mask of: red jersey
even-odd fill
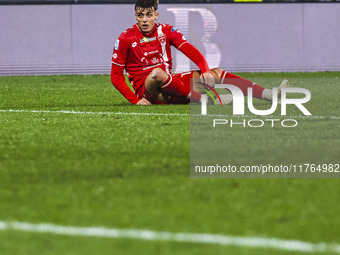
[[[157,67],[162,69],[170,75],[172,67],[171,45],[178,49],[188,42],[181,33],[168,24],[156,24],[152,31],[147,35],[142,33],[137,24],[136,24],[121,34],[116,42],[112,58],[112,64],[124,67],[129,76],[129,79],[133,86],[136,94],[143,84],[142,82],[136,82],[145,79],[152,70]]]

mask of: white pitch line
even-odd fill
[[[23,113],[54,113],[73,114],[80,114],[99,115],[140,115],[159,116],[189,116],[189,114],[168,113],[147,113],[139,112],[141,113],[135,112],[98,112],[72,111],[60,110],[55,111],[45,110],[17,110],[10,109],[6,110],[0,110],[0,112],[4,112]]]
[[[272,238],[250,237],[241,237],[211,234],[186,233],[162,232],[147,230],[119,229],[99,227],[83,227],[65,226],[50,224],[36,224],[24,222],[8,222],[0,221],[0,231],[12,230],[37,233],[46,233],[59,235],[72,236],[94,237],[111,238],[115,239],[120,238],[136,239],[152,241],[162,241],[183,242],[203,244],[221,245],[226,246],[235,246],[255,248],[269,248],[281,250],[304,252],[327,252],[340,253],[340,244],[318,243],[312,243],[295,240],[283,240]]]
[[[179,113],[159,113],[137,112],[97,112],[77,111],[73,111],[59,110],[55,111],[47,110],[20,110],[9,109],[5,110],[0,110],[0,112],[4,112],[4,113],[8,112],[17,113],[51,113],[74,114],[78,114],[101,115],[133,115],[160,116],[190,116],[190,113],[181,114]],[[340,120],[340,116],[307,116],[301,115],[303,116],[263,116],[261,117],[274,118],[285,117],[290,118],[313,119],[323,119]],[[250,115],[205,115],[195,114],[191,116],[213,117],[240,117],[249,118],[260,117],[262,116]]]

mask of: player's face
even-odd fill
[[[136,19],[138,23],[138,25],[140,29],[143,33],[147,34],[151,32],[159,15],[154,9],[154,7],[146,9],[138,8],[137,9],[135,13]]]

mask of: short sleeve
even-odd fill
[[[115,45],[113,51],[112,60],[112,64],[115,64],[121,66],[125,66],[127,61],[127,58],[129,50],[130,44],[129,46],[129,41],[125,38],[124,33],[120,35],[115,43]]]

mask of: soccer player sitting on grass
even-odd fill
[[[167,24],[161,24],[155,23],[159,16],[157,9],[159,0],[137,0],[135,6],[135,15],[138,23],[121,34],[115,44],[112,59],[111,82],[120,92],[123,96],[133,104],[139,105],[162,104],[183,104],[191,102],[200,102],[201,96],[199,87],[203,86],[196,82],[191,88],[191,79],[200,78],[207,85],[213,87],[215,83],[236,85],[246,96],[248,87],[252,87],[254,97],[271,101],[272,97],[272,90],[264,88],[250,81],[222,70],[218,68],[210,69],[205,58],[199,50],[187,41],[183,35],[178,30]],[[170,46],[174,46],[198,66],[200,70],[176,74],[171,74],[172,64],[171,51]],[[220,95],[223,104],[229,104],[232,100],[232,94]],[[135,93],[132,92],[125,81],[124,74],[124,68],[128,74],[129,80],[134,89]],[[281,88],[287,86],[287,80],[284,80],[278,89],[280,94]]]

